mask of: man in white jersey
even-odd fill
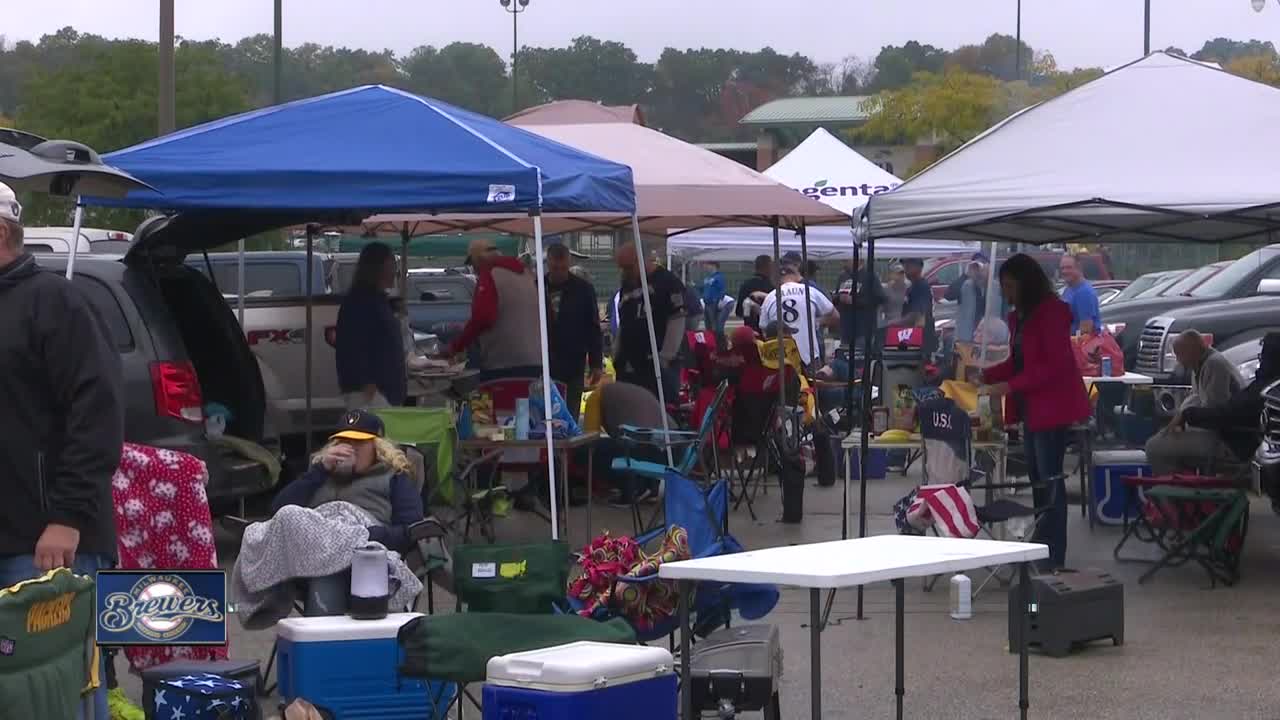
[[[807,286],[798,266],[785,264],[782,271],[781,299],[782,319],[786,334],[794,338],[801,357],[807,366],[813,366],[822,355],[816,339],[818,325],[838,327],[839,317],[833,304],[824,293],[812,286]],[[773,325],[778,321],[779,291],[768,293],[761,311],[760,324],[766,336],[775,337],[778,329]],[[806,302],[806,291],[808,295],[808,306]]]

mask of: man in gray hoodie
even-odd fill
[[[1220,409],[1227,405],[1233,394],[1246,385],[1237,368],[1223,355],[1206,344],[1204,337],[1193,329],[1180,334],[1174,341],[1173,349],[1178,362],[1192,373],[1192,391],[1168,425],[1149,439],[1146,445],[1146,454],[1153,473],[1158,476],[1179,472],[1214,472],[1215,467],[1232,459],[1231,453],[1219,434],[1209,430],[1188,426],[1183,415],[1188,408]]]

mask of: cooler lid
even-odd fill
[[[1093,465],[1147,465],[1147,460],[1145,450],[1110,450],[1093,452]]]
[[[421,613],[394,613],[377,620],[357,620],[345,615],[337,616],[307,617],[291,617],[280,620],[276,626],[277,637],[297,642],[324,642],[396,638],[399,629],[409,621],[422,615]]]
[[[585,691],[645,680],[673,673],[673,657],[668,650],[658,647],[616,644],[582,641],[559,646],[491,658],[487,666],[487,684],[565,693]]]

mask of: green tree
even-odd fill
[[[1224,69],[1234,74],[1259,82],[1280,88],[1280,59],[1274,54],[1270,55],[1256,55],[1239,57],[1227,63]]]
[[[910,41],[901,46],[886,46],[881,49],[873,64],[875,71],[870,90],[874,92],[905,87],[912,82],[916,74],[922,72],[937,74],[943,71],[947,55],[945,51],[931,45]]]
[[[909,85],[901,89],[882,92],[868,99],[865,107],[870,116],[866,124],[854,132],[858,140],[871,143],[928,142],[941,146],[945,150],[953,149],[980,133],[998,119],[993,116],[1003,104],[1003,88],[998,80],[990,76],[956,69],[942,73],[919,72]]]
[[[414,92],[446,101],[477,112],[494,116],[503,115],[510,107],[510,82],[504,62],[492,48],[478,44],[457,42],[444,47],[424,46],[416,48],[401,63],[406,88]]]
[[[1256,56],[1276,56],[1276,49],[1272,42],[1255,40],[1239,41],[1220,37],[1206,42],[1200,50],[1193,55],[1191,59],[1216,62],[1224,66],[1238,58]]]
[[[1000,34],[993,34],[986,39],[982,45],[965,45],[948,54],[945,64],[947,68],[961,69],[970,72],[990,75],[1006,82],[1021,79],[1030,80],[1034,71],[1035,55],[1033,48],[1025,42],[1021,43],[1021,75],[1018,71],[1018,40],[1012,36]]]
[[[579,36],[568,47],[560,48],[523,47],[520,51],[518,73],[526,78],[546,97],[553,100],[572,99],[590,100],[612,105],[621,105],[642,102],[648,94],[653,82],[653,67],[640,62],[634,52],[625,45],[615,41],[603,41],[590,36]]]
[[[156,134],[158,54],[154,44],[133,40],[106,43],[91,39],[79,51],[79,60],[55,70],[36,70],[23,88],[23,100],[16,117],[19,128],[47,137],[76,139],[103,153],[147,140]],[[178,127],[186,127],[249,109],[247,84],[223,70],[216,43],[183,43],[176,49],[176,106]],[[71,201],[42,195],[26,198],[27,216],[35,224],[65,224],[70,221]],[[140,216],[136,213],[114,210],[92,210],[87,224],[131,230]]]

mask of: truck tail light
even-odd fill
[[[158,362],[150,364],[150,369],[157,414],[163,417],[170,417],[191,423],[202,423],[204,419],[202,396],[197,376],[194,367],[188,362],[175,363],[167,362]]]

